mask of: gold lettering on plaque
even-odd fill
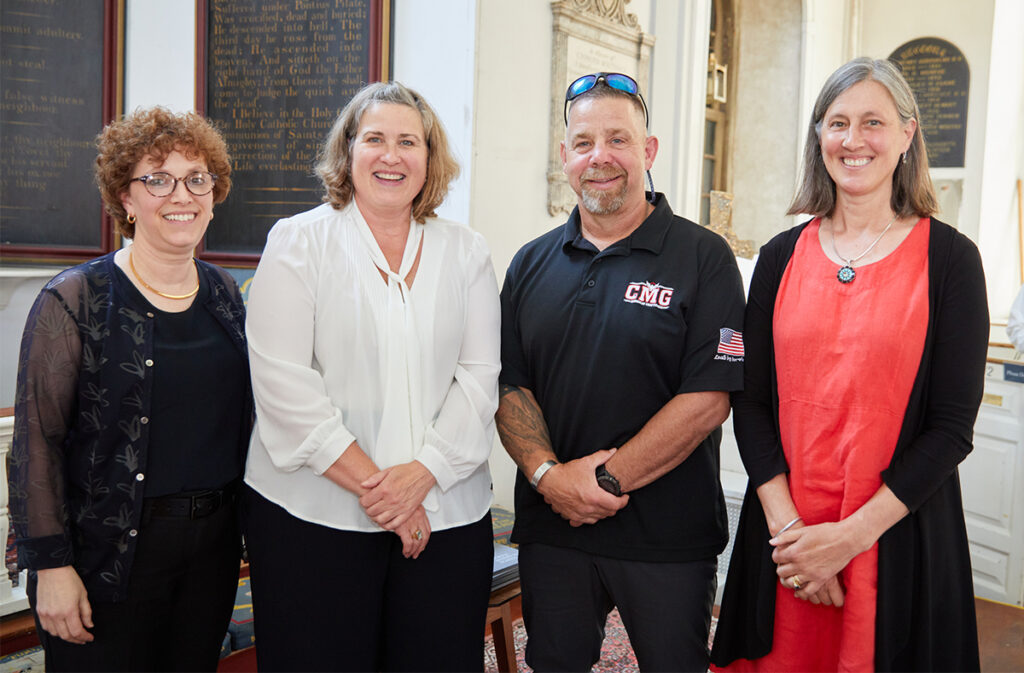
[[[365,3],[358,0],[297,0],[268,3],[260,8],[241,3],[215,3],[211,16],[211,71],[217,74],[211,88],[211,108],[230,111],[226,132],[236,171],[285,171],[308,175],[319,147],[333,123],[339,108],[322,104],[324,98],[345,101],[364,83],[363,55],[357,50],[364,40],[368,18]]]

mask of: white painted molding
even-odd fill
[[[9,500],[6,474],[7,455],[10,450],[13,436],[14,420],[13,416],[0,418],[0,538],[5,549],[10,527],[8,504]],[[5,568],[0,575],[0,616],[14,613],[28,608],[28,601],[24,591],[27,579],[27,571],[22,571],[18,587],[13,587]]]

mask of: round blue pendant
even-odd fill
[[[837,277],[838,281],[844,284],[848,284],[854,280],[856,275],[854,269],[848,265],[844,265],[837,273]]]

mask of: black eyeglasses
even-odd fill
[[[607,86],[638,98],[642,105],[645,118],[645,126],[649,123],[648,112],[645,101],[639,91],[638,84],[633,78],[621,73],[610,73],[600,72],[580,77],[570,84],[566,92],[563,112],[564,122],[568,125],[567,115],[569,102],[588,92],[602,82]]]
[[[166,197],[173,193],[179,181],[183,182],[187,190],[194,196],[201,196],[211,193],[219,176],[205,171],[195,171],[182,178],[177,178],[166,172],[158,172],[133,178],[129,182],[139,181],[143,183],[149,193],[156,197]]]

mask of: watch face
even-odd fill
[[[600,487],[612,494],[616,496],[621,496],[621,488],[617,480],[605,470],[602,470],[597,477],[597,481]]]

